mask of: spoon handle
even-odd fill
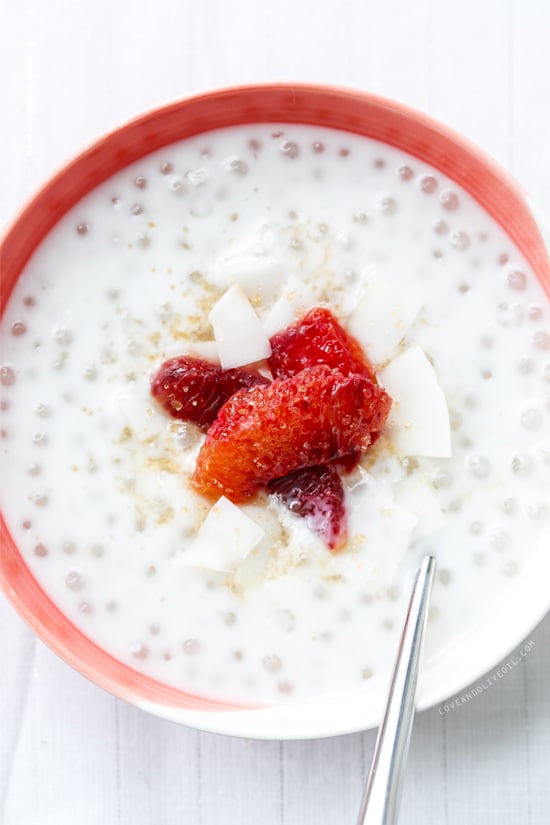
[[[415,697],[420,658],[436,562],[434,556],[425,556],[417,573],[401,637],[382,720],[379,730],[357,822],[357,825],[396,825],[402,790],[402,779],[407,758],[415,707]]]

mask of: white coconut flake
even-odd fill
[[[394,490],[395,500],[400,507],[417,517],[418,523],[414,531],[415,536],[424,536],[437,530],[443,525],[444,517],[430,483],[424,478],[414,475],[403,479],[395,485]]]
[[[315,303],[313,291],[311,287],[295,276],[289,276],[281,295],[263,319],[263,327],[266,334],[270,337],[293,323],[305,313],[307,309]]]
[[[392,355],[419,313],[423,302],[418,296],[405,290],[401,286],[397,289],[377,275],[370,273],[366,276],[362,294],[348,321],[349,332],[360,342],[372,364],[377,367],[385,363]]]
[[[235,284],[239,285],[249,298],[259,297],[264,305],[270,304],[274,299],[281,272],[281,264],[274,258],[266,255],[242,253],[238,255],[219,260],[216,267],[216,275],[218,279],[229,287]]]
[[[210,510],[191,545],[181,556],[181,561],[186,565],[228,573],[234,572],[247,556],[261,541],[264,535],[264,531],[261,526],[243,512],[243,510],[222,496]]]
[[[449,415],[446,399],[437,379],[436,373],[425,354],[419,347],[411,347],[392,360],[377,376],[380,383],[390,395],[393,401],[386,426],[394,448],[398,456],[425,456],[447,458],[452,455]]]
[[[220,362],[223,368],[232,368],[255,362],[269,357],[271,353],[269,339],[262,326],[258,317],[242,289],[237,285],[232,285],[216,304],[209,315],[209,319],[212,325],[217,346]]]

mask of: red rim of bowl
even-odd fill
[[[370,137],[403,150],[441,171],[470,193],[501,226],[527,259],[546,291],[550,295],[550,264],[546,247],[519,185],[478,147],[426,115],[397,102],[363,92],[342,88],[304,84],[276,83],[227,88],[198,94],[151,110],[110,131],[55,173],[23,207],[0,240],[0,266],[3,286],[0,308],[2,314],[18,277],[38,245],[61,217],[92,189],[124,167],[161,148],[182,139],[219,128],[254,123],[297,123],[333,128]],[[112,657],[76,628],[43,591],[22,558],[4,520],[0,514],[0,586],[22,618],[53,651],[96,684],[126,701],[199,711],[242,710],[250,706],[223,703],[187,693],[154,680]]]

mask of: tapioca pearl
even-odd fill
[[[135,241],[138,247],[144,249],[149,247],[151,243],[151,239],[149,235],[142,231],[137,233],[135,237]]]
[[[48,418],[51,413],[51,408],[47,403],[43,402],[38,402],[34,408],[36,415],[42,418]]]
[[[387,194],[381,194],[376,197],[375,202],[375,206],[377,210],[383,214],[388,215],[392,215],[396,212],[397,208],[397,202],[395,198]]]
[[[476,453],[472,453],[465,458],[465,467],[471,474],[475,478],[481,480],[488,478],[491,472],[491,466],[488,458]]]
[[[93,612],[93,607],[91,603],[87,601],[83,601],[78,604],[78,609],[81,614],[87,615],[91,615]]]
[[[44,345],[39,341],[38,341],[34,343],[33,348],[35,352],[40,353],[44,351]]]
[[[24,306],[28,308],[32,308],[36,306],[36,299],[32,296],[29,295],[24,298],[23,302]]]
[[[235,155],[227,158],[222,162],[222,168],[228,172],[239,176],[243,176],[247,174],[248,170],[248,166],[245,161]]]
[[[157,569],[154,565],[150,565],[146,568],[145,573],[146,577],[150,578],[155,576],[157,573]]]
[[[44,545],[43,543],[38,543],[34,548],[33,552],[36,557],[42,558],[48,555],[48,553],[47,549]]]
[[[525,499],[524,504],[524,511],[529,519],[534,522],[543,522],[547,521],[550,514],[550,504],[542,498],[533,496]]]
[[[10,404],[9,400],[3,398],[0,402],[0,411],[5,412],[7,412],[10,408]]]
[[[62,552],[68,555],[73,555],[76,550],[76,544],[73,540],[68,540],[63,542],[62,547]]]
[[[438,186],[437,179],[432,175],[425,174],[427,175],[421,175],[417,180],[417,184],[419,189],[426,194],[433,194],[436,190]]]
[[[249,148],[255,156],[259,156],[258,155],[262,148],[262,142],[257,139],[253,138],[248,141],[248,146]]]
[[[464,251],[469,248],[470,244],[470,238],[467,232],[463,230],[452,230],[449,234],[449,242],[451,246],[458,251]]]
[[[295,238],[291,238],[289,245],[291,249],[295,251],[299,251],[303,250],[304,246],[302,240],[297,237],[293,237]]]
[[[135,658],[140,660],[144,660],[148,658],[150,652],[148,646],[141,642],[137,642],[132,646],[131,651],[131,655]]]
[[[79,236],[85,236],[88,234],[89,230],[89,224],[85,222],[79,222],[76,227],[76,231]]]
[[[278,684],[277,689],[280,694],[285,695],[289,695],[294,691],[294,686],[289,681],[283,681]]]
[[[70,569],[67,573],[65,577],[65,583],[67,588],[72,591],[78,591],[84,588],[85,584],[85,580],[83,575],[81,571],[77,569]]]
[[[312,146],[313,152],[316,154],[320,154],[324,153],[325,149],[324,143],[320,142],[314,142]]]
[[[182,647],[183,652],[187,655],[197,655],[200,650],[200,643],[195,639],[188,639],[183,642]]]
[[[544,351],[550,350],[550,334],[544,330],[536,330],[532,337],[532,341],[533,345],[537,350]]]
[[[443,489],[448,488],[452,485],[453,481],[453,477],[449,471],[443,469],[438,467],[433,470],[431,478],[431,482],[434,488],[439,489]]]
[[[517,510],[517,504],[516,500],[512,497],[505,497],[502,501],[501,508],[503,513],[507,515],[511,516],[515,514]]]
[[[311,234],[314,241],[320,240],[326,236],[330,228],[327,224],[323,223],[318,223],[314,228]]]
[[[535,453],[537,460],[541,462],[545,466],[550,466],[550,441],[539,442],[535,447]]]
[[[243,651],[239,650],[234,650],[232,654],[232,659],[235,661],[239,662],[243,661],[244,657]]]
[[[33,435],[32,441],[35,445],[40,446],[46,446],[48,443],[48,435],[44,432],[38,432]]]
[[[489,534],[489,542],[491,549],[497,552],[504,552],[510,547],[511,541],[510,536],[507,531],[501,528],[493,528]]]
[[[483,368],[480,373],[483,380],[488,380],[492,379],[493,375],[493,373],[491,369],[487,368]]]
[[[368,222],[369,218],[368,213],[364,211],[360,210],[352,214],[352,220],[356,223],[360,224],[364,224]]]
[[[147,186],[147,181],[145,177],[140,175],[134,179],[134,184],[137,188],[142,190],[146,188]]]
[[[40,475],[41,471],[41,467],[38,463],[34,462],[29,465],[27,469],[27,473],[32,476],[36,476]]]
[[[232,611],[226,611],[222,613],[222,619],[223,623],[227,626],[232,626],[236,624],[237,620],[237,614]]]
[[[502,302],[497,305],[496,315],[497,321],[501,326],[506,327],[519,326],[523,320],[524,316],[523,307],[518,303],[510,304],[507,302]]]
[[[442,567],[438,572],[437,577],[442,586],[448,586],[451,580],[451,574],[449,570]]]
[[[457,194],[451,190],[445,189],[440,193],[439,197],[439,201],[441,205],[445,210],[450,211],[455,211],[459,208],[460,202]]]
[[[14,370],[11,366],[5,364],[0,367],[0,382],[3,386],[7,387],[11,386],[15,383],[16,379],[16,374]]]
[[[160,171],[162,175],[170,175],[174,170],[173,164],[168,161],[166,161],[162,163],[160,167]]]
[[[472,561],[475,566],[482,567],[485,565],[487,558],[485,554],[479,551],[477,551],[472,554]]]
[[[276,620],[277,625],[283,633],[287,634],[293,631],[296,621],[295,615],[289,609],[283,609],[278,612]]]
[[[400,596],[400,589],[395,585],[389,587],[386,591],[386,596],[388,600],[394,602],[398,600]]]
[[[32,523],[29,519],[25,519],[22,523],[22,528],[27,531],[31,529],[32,527]]]
[[[150,635],[155,636],[156,636],[160,634],[160,627],[157,623],[153,623],[149,625],[148,631]]]
[[[179,195],[184,195],[186,192],[186,187],[182,178],[176,175],[169,175],[167,178],[167,182],[169,190],[174,194]]]
[[[203,185],[207,182],[209,178],[209,174],[207,168],[201,167],[194,170],[189,170],[185,176],[188,181],[193,187],[197,187]]]
[[[282,661],[277,655],[271,654],[264,656],[262,661],[262,665],[265,670],[270,673],[274,674],[279,672],[282,668]]]
[[[89,381],[93,381],[97,379],[98,375],[98,369],[93,363],[85,368],[83,375],[85,379]]]
[[[544,315],[544,310],[540,305],[536,304],[530,304],[527,308],[526,314],[528,319],[532,321],[538,321],[542,319]]]
[[[526,288],[527,280],[526,274],[521,269],[515,268],[510,268],[505,274],[505,280],[507,285],[512,289],[518,291],[522,291]]]
[[[341,147],[338,151],[338,153],[339,157],[343,158],[347,158],[350,154],[350,149],[346,147]],[[376,161],[374,165],[376,166]]]
[[[47,494],[41,491],[37,491],[31,494],[30,499],[35,506],[43,508],[48,505],[49,500]]]
[[[118,605],[117,601],[113,599],[109,599],[109,600],[105,602],[105,610],[109,613],[116,613],[118,610]]]
[[[500,569],[502,574],[508,577],[512,577],[516,575],[518,571],[518,564],[513,560],[509,560],[503,564]]]
[[[209,194],[205,192],[196,192],[192,197],[189,204],[189,211],[192,216],[196,218],[203,219],[211,215],[214,210],[214,202]]]
[[[517,362],[517,368],[520,374],[524,375],[528,375],[532,373],[535,365],[532,359],[526,356],[521,356]]]
[[[114,197],[111,197],[111,204],[115,210],[120,210],[122,207],[122,202],[120,198],[116,196],[112,196]]]
[[[290,159],[294,160],[299,156],[300,152],[300,147],[296,142],[292,141],[285,140],[281,142],[279,149],[282,155]]]
[[[434,232],[439,236],[444,236],[449,232],[449,227],[447,223],[442,219],[436,219],[432,225]]]
[[[512,456],[511,465],[512,473],[517,476],[525,478],[530,476],[534,468],[534,463],[532,458],[527,452],[521,452]]]
[[[162,654],[162,658],[165,662],[169,662],[173,660],[173,655],[171,651],[164,651]]]
[[[58,326],[53,329],[52,334],[52,340],[60,346],[65,347],[69,346],[72,342],[73,338],[73,334],[69,329],[64,326]]]
[[[432,255],[434,259],[439,260],[443,258],[444,256],[444,252],[440,249],[437,248],[432,251]]]
[[[366,680],[364,681],[371,679],[373,675],[373,669],[369,667],[364,667],[361,671],[361,679]]]
[[[12,323],[10,330],[12,335],[16,337],[19,337],[25,334],[27,330],[26,325],[21,321],[16,321]]]
[[[477,396],[472,392],[467,392],[464,397],[464,405],[469,409],[476,409],[479,405],[479,400]]]
[[[98,559],[103,557],[105,553],[105,549],[103,545],[95,542],[92,546],[90,551],[92,556],[93,557]]]
[[[396,168],[396,173],[397,177],[403,181],[407,182],[411,180],[414,176],[414,172],[412,168],[407,164],[401,164]]]
[[[543,424],[543,412],[537,407],[530,404],[525,406],[520,413],[520,424],[526,429],[531,430],[538,429]]]
[[[486,349],[490,349],[494,348],[495,342],[494,338],[491,336],[486,334],[480,337],[480,346]]]
[[[381,623],[383,628],[388,631],[392,630],[395,626],[395,622],[392,619],[388,618],[384,618]]]

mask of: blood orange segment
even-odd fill
[[[301,320],[279,332],[270,339],[272,353],[269,359],[269,365],[275,377],[291,377],[303,369],[323,364],[338,370],[344,375],[356,374],[363,375],[373,380],[373,371],[364,354],[359,343],[347,333],[328,309],[323,307],[315,307],[306,313]]]
[[[174,418],[194,423],[206,431],[214,420],[220,408],[237,391],[247,387],[268,383],[266,379],[258,375],[238,369],[225,370],[218,366],[190,356],[180,356],[164,362],[152,380],[151,392],[161,406]]]
[[[213,496],[223,493],[234,502],[243,502],[268,482],[300,468],[320,464],[367,448],[371,439],[370,432],[380,429],[391,407],[391,400],[383,390],[363,375],[345,375],[324,365],[304,369],[292,378],[281,378],[266,386],[256,386],[236,392],[220,410],[198,455],[193,481],[201,492]]]
[[[291,511],[305,519],[309,528],[323,539],[330,549],[336,549],[345,543],[347,532],[344,489],[340,475],[334,466],[325,464],[300,469],[269,483],[268,490],[276,495]]]

